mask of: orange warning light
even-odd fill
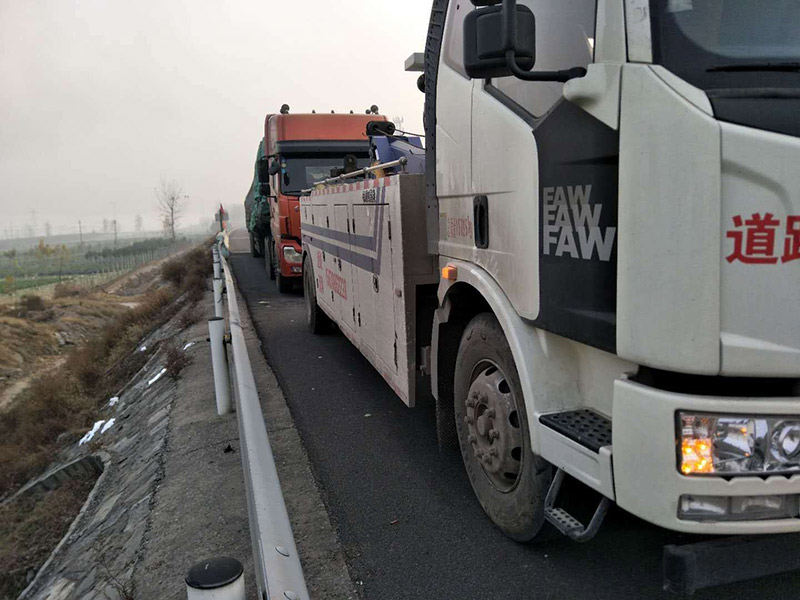
[[[454,266],[449,264],[442,268],[441,275],[442,279],[454,281],[458,279],[458,269]]]
[[[711,440],[707,439],[687,438],[682,439],[681,463],[681,472],[686,475],[694,473],[715,473],[711,449]]]

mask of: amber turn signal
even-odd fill
[[[442,268],[441,275],[443,279],[450,280],[454,281],[457,280],[458,274],[458,269],[454,266],[449,264]]]

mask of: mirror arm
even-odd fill
[[[543,81],[566,82],[572,79],[582,77],[586,75],[587,71],[584,67],[575,67],[567,70],[551,71],[526,71],[520,68],[517,64],[514,50],[507,50],[505,55],[507,66],[513,75],[520,80],[529,81]]]
[[[509,52],[514,53],[516,40],[518,35],[517,26],[517,0],[503,0],[503,4],[501,12],[502,25],[503,29],[503,47],[506,52],[507,57]]]
[[[585,68],[577,67],[565,70],[533,72],[521,69],[516,62],[515,45],[518,33],[517,28],[517,0],[503,0],[502,15],[503,23],[505,56],[507,67],[516,78],[526,81],[545,81],[566,82],[571,79],[583,77],[587,72]]]

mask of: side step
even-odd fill
[[[603,496],[588,526],[584,525],[565,510],[554,506],[564,478],[565,473],[562,469],[558,469],[554,477],[545,500],[545,519],[555,527],[562,534],[577,542],[584,542],[593,538],[597,533],[611,504],[611,500]]]
[[[585,448],[598,455],[603,447],[612,446],[612,424],[610,420],[588,409],[579,409],[565,412],[547,414],[539,417],[540,423]],[[545,500],[545,519],[564,535],[575,541],[584,542],[593,538],[598,531],[611,504],[611,500],[604,494],[589,524],[585,526],[577,519],[562,508],[556,507],[555,503],[565,476],[564,470],[558,467]]]
[[[612,422],[605,417],[589,409],[579,409],[563,412],[546,414],[539,417],[540,423],[560,433],[570,439],[595,452],[599,452],[600,448],[612,445]]]
[[[582,408],[562,412],[537,415],[539,451],[541,455],[557,468],[564,469],[569,475],[612,500],[615,500],[612,463],[612,420],[592,410]]]

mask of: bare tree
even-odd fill
[[[175,180],[168,181],[162,177],[160,187],[156,189],[156,194],[159,210],[165,230],[174,242],[176,238],[176,229],[183,212],[183,203],[186,196],[183,194],[181,185]]]

